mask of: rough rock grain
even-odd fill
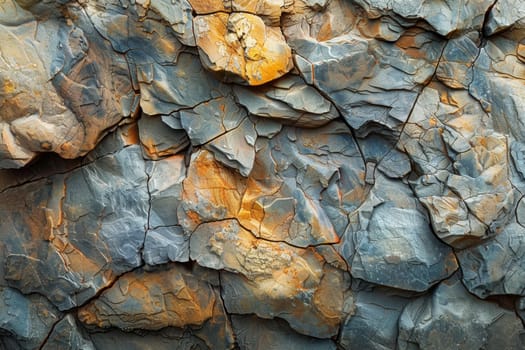
[[[210,0],[1,0],[0,5],[0,349],[378,349],[521,349],[525,348],[525,195],[525,3],[517,0]]]

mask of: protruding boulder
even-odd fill
[[[0,168],[18,168],[25,165],[42,152],[54,152],[67,159],[82,156],[92,150],[100,140],[110,129],[133,115],[138,105],[138,99],[132,87],[127,64],[123,56],[112,49],[110,44],[102,38],[94,28],[90,20],[78,5],[72,4],[66,11],[70,19],[55,17],[42,19],[30,18],[28,13],[18,19],[22,22],[13,27],[12,19],[3,19],[12,12],[0,11],[0,40],[3,44],[0,49],[1,56],[7,58],[0,61],[0,105],[2,110],[0,118]],[[25,13],[20,7],[18,12]]]
[[[251,85],[260,85],[280,77],[292,69],[291,50],[284,38],[279,27],[267,27],[260,17],[248,13],[238,12],[231,14],[220,12],[213,14],[194,17],[194,30],[202,64],[208,69],[216,74],[221,80]]]

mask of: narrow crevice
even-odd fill
[[[144,265],[145,263],[144,258],[144,254],[145,244],[148,234],[148,233],[151,229],[150,220],[151,216],[152,202],[152,197],[150,187],[151,175],[148,171],[148,163],[145,161],[144,163],[146,179],[146,187],[148,198],[148,205],[146,222],[146,226],[144,232],[144,239],[141,246],[140,247],[138,253],[140,257],[141,261],[141,264]]]
[[[484,15],[484,18],[479,32],[481,40],[480,47],[484,47],[486,43],[487,39],[489,35],[488,34],[487,26],[490,19],[490,16],[493,9],[499,0],[494,0],[494,1],[487,9]]]
[[[93,296],[89,298],[81,304],[67,310],[69,312],[71,312],[76,311],[92,302],[93,301],[97,299],[107,290],[111,289],[119,280],[119,279],[125,275],[133,273],[143,268],[145,265],[144,261],[141,259],[142,260],[141,264],[127,271],[115,276],[111,282],[107,285],[99,289]]]
[[[231,319],[231,314],[227,309],[225,300],[223,294],[222,273],[220,269],[218,272],[217,270],[219,285],[219,292],[220,302],[222,303],[225,314],[226,317],[230,325],[232,332],[232,333],[234,340],[234,345],[233,349],[239,349],[239,345],[237,341],[237,335],[233,326],[232,317]]]
[[[49,332],[44,339],[38,349],[38,350],[42,350],[45,346],[49,339],[53,333],[57,324],[61,322],[67,315],[68,314],[64,314],[54,322]]]
[[[112,156],[131,146],[135,146],[135,144],[128,144],[130,145],[125,145],[117,150],[101,155],[89,160],[84,161],[89,157],[91,152],[84,156],[84,157],[71,160],[62,159],[62,157],[56,161],[63,161],[66,163],[70,161],[73,162],[79,162],[81,163],[68,168],[66,164],[66,170],[60,171],[55,172],[45,176],[33,178],[22,182],[11,185],[5,187],[0,190],[0,194],[12,189],[17,188],[43,180],[51,178],[58,175],[65,175],[74,171],[88,166],[104,158]],[[11,176],[15,177],[17,171],[31,170],[29,168],[23,168],[19,169],[12,169],[8,170]],[[111,133],[106,136],[110,137]],[[93,153],[96,149],[92,151]]]

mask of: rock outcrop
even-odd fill
[[[517,0],[415,0],[411,1],[347,0],[81,0],[3,0],[0,7],[0,349],[331,349],[521,349],[525,348],[525,2]]]

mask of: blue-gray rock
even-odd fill
[[[500,307],[494,303],[481,300],[468,293],[457,276],[455,276],[450,279],[441,283],[430,295],[421,297],[413,301],[405,307],[399,321],[399,335],[397,345],[398,349],[413,349],[417,348],[432,349],[495,349],[499,348],[513,350],[523,349],[524,345],[524,330],[521,321],[513,310],[508,310]]]
[[[153,0],[153,1],[141,3],[145,8],[156,12],[165,20],[170,24],[171,28],[174,32],[174,34],[181,43],[185,45],[192,46],[196,45],[193,33],[192,18],[193,20],[192,8],[187,0],[177,0],[174,2],[170,3],[160,0]]]
[[[136,88],[141,90],[141,100],[140,105],[144,113],[151,115],[167,115],[185,108],[194,107],[201,103],[227,94],[229,88],[220,83],[204,70],[194,54],[183,52],[177,54],[176,64],[159,64],[143,50],[131,50],[126,55],[130,64],[133,76],[136,76]],[[196,80],[200,84],[193,84]]]
[[[492,35],[502,31],[514,25],[520,28],[525,28],[525,7],[521,1],[517,0],[499,0],[495,1],[488,15],[488,20],[484,28],[487,35]]]
[[[473,79],[472,66],[480,51],[479,45],[480,43],[479,33],[475,31],[449,40],[446,44],[436,71],[436,77],[447,86],[454,89],[468,89],[469,86]]]
[[[396,0],[392,1],[376,0],[355,0],[355,2],[361,5],[367,12],[369,16],[373,18],[383,15],[393,15],[393,17],[399,16],[407,19],[416,20],[420,19],[425,21],[439,34],[445,36],[451,35],[468,30],[481,30],[484,23],[485,12],[493,5],[493,1],[487,0],[466,3],[456,0],[434,1],[415,0],[408,2],[400,1]]]
[[[138,122],[139,135],[140,141],[144,151],[144,156],[150,159],[155,160],[164,157],[176,154],[188,147],[190,143],[186,134],[183,130],[176,130],[167,127],[160,117],[156,117],[143,115]]]
[[[189,259],[189,238],[184,233],[183,229],[180,226],[176,225],[175,226],[159,227],[148,230],[145,238],[143,254],[144,261],[149,265],[154,265],[163,264],[169,262],[187,262]]]
[[[511,136],[517,141],[523,143],[525,142],[525,131],[521,128],[515,126],[523,124],[522,117],[525,112],[522,93],[523,89],[523,81],[525,76],[523,58],[523,46],[522,42],[525,38],[525,31],[517,29],[506,31],[498,35],[493,36],[488,39],[485,46],[481,48],[478,56],[473,66],[473,79],[468,90],[473,97],[477,99],[493,121],[495,131]]]
[[[414,27],[406,29],[396,35],[395,43],[368,38],[358,31],[367,24],[358,27],[359,22],[366,23],[369,19],[359,16],[358,6],[347,2],[334,1],[334,12],[329,16],[315,16],[309,30],[305,21],[299,14],[289,22],[284,22],[284,30],[295,53],[294,59],[297,67],[306,82],[318,88],[320,92],[336,106],[349,125],[358,130],[364,132],[369,128],[383,128],[393,131],[397,131],[407,119],[420,91],[424,84],[432,78],[445,44],[444,40],[431,32],[426,32]]]
[[[182,182],[185,177],[186,168],[183,156],[176,155],[147,163],[146,168],[148,176],[149,209],[148,218],[148,227],[142,253],[145,261],[148,265],[154,265],[166,263],[172,261],[186,262],[189,258],[189,238],[184,232],[177,219],[177,209],[182,199]]]
[[[180,113],[180,122],[191,141],[192,145],[197,146],[205,144],[230,131],[239,127],[239,126],[247,116],[245,109],[237,105],[232,97],[228,96],[207,101],[190,110],[182,110]]]
[[[398,321],[404,308],[410,301],[409,295],[402,295],[399,291],[377,288],[367,288],[356,293],[354,297],[355,301],[355,308],[353,314],[348,317],[342,325],[342,329],[338,340],[339,344],[345,349],[380,350],[388,350],[396,348],[398,333]]]
[[[72,314],[68,314],[61,319],[53,328],[53,329],[41,350],[64,350],[68,349],[89,350],[95,350],[95,347],[88,334],[81,328],[77,325],[76,320]]]
[[[4,335],[8,335],[7,339],[11,339],[13,348],[26,349],[38,349],[43,345],[48,335],[52,330],[54,326],[60,319],[61,315],[44,297],[37,295],[25,296],[15,289],[7,287],[0,287],[0,332]],[[8,340],[7,344],[11,344]],[[2,342],[0,339],[0,346]]]
[[[508,294],[525,296],[525,228],[517,223],[511,223],[505,227],[501,233],[492,239],[484,242],[476,247],[464,249],[456,253],[463,273],[462,280],[467,289],[472,293],[481,298],[485,298],[492,295],[501,295]]]
[[[225,165],[238,171],[243,177],[248,177],[253,169],[256,154],[255,151],[255,146],[257,135],[253,122],[249,118],[245,118],[238,127],[217,137],[203,147],[212,152],[216,160]]]
[[[285,124],[294,125],[304,127],[317,127],[325,124],[339,117],[339,114],[333,105],[314,88],[308,85],[298,76],[287,76],[271,83],[263,88],[252,88],[248,87],[234,86],[234,91],[239,103],[245,107],[251,114],[266,118],[274,119]]]
[[[254,147],[257,136],[253,123],[247,116],[246,110],[242,107],[237,105],[231,96],[215,99],[201,104],[191,110],[180,112],[180,122],[194,146],[202,145],[213,153],[216,160],[227,166],[237,170],[244,176],[248,176],[253,166],[255,155]]]
[[[430,223],[421,206],[413,196],[409,187],[398,181],[389,180],[383,176],[378,176],[368,199],[357,212],[350,216],[349,230],[345,233],[339,246],[339,251],[350,267],[352,276],[374,283],[401,289],[417,291],[425,291],[435,284],[451,275],[457,268],[457,264],[454,254],[450,248],[437,239],[430,228]]]
[[[93,296],[102,288],[109,285],[118,275],[142,264],[141,251],[147,226],[149,199],[147,188],[147,176],[139,145],[131,145],[115,153],[100,158],[65,175],[57,175],[5,191],[1,195],[2,201],[1,212],[8,218],[0,223],[0,231],[4,245],[5,279],[13,286],[25,293],[42,293],[60,309],[64,310],[80,305]],[[34,203],[26,208],[25,203]]]
[[[415,172],[419,177],[413,181],[414,190],[423,205],[428,209],[434,231],[444,242],[460,249],[477,243],[498,233],[505,224],[514,205],[515,192],[508,176],[510,168],[507,156],[508,152],[507,139],[504,135],[494,131],[495,123],[482,109],[478,102],[465,90],[452,91],[437,83],[425,88],[418,99],[408,123],[404,129],[400,139],[399,149],[407,153],[415,165]]]

